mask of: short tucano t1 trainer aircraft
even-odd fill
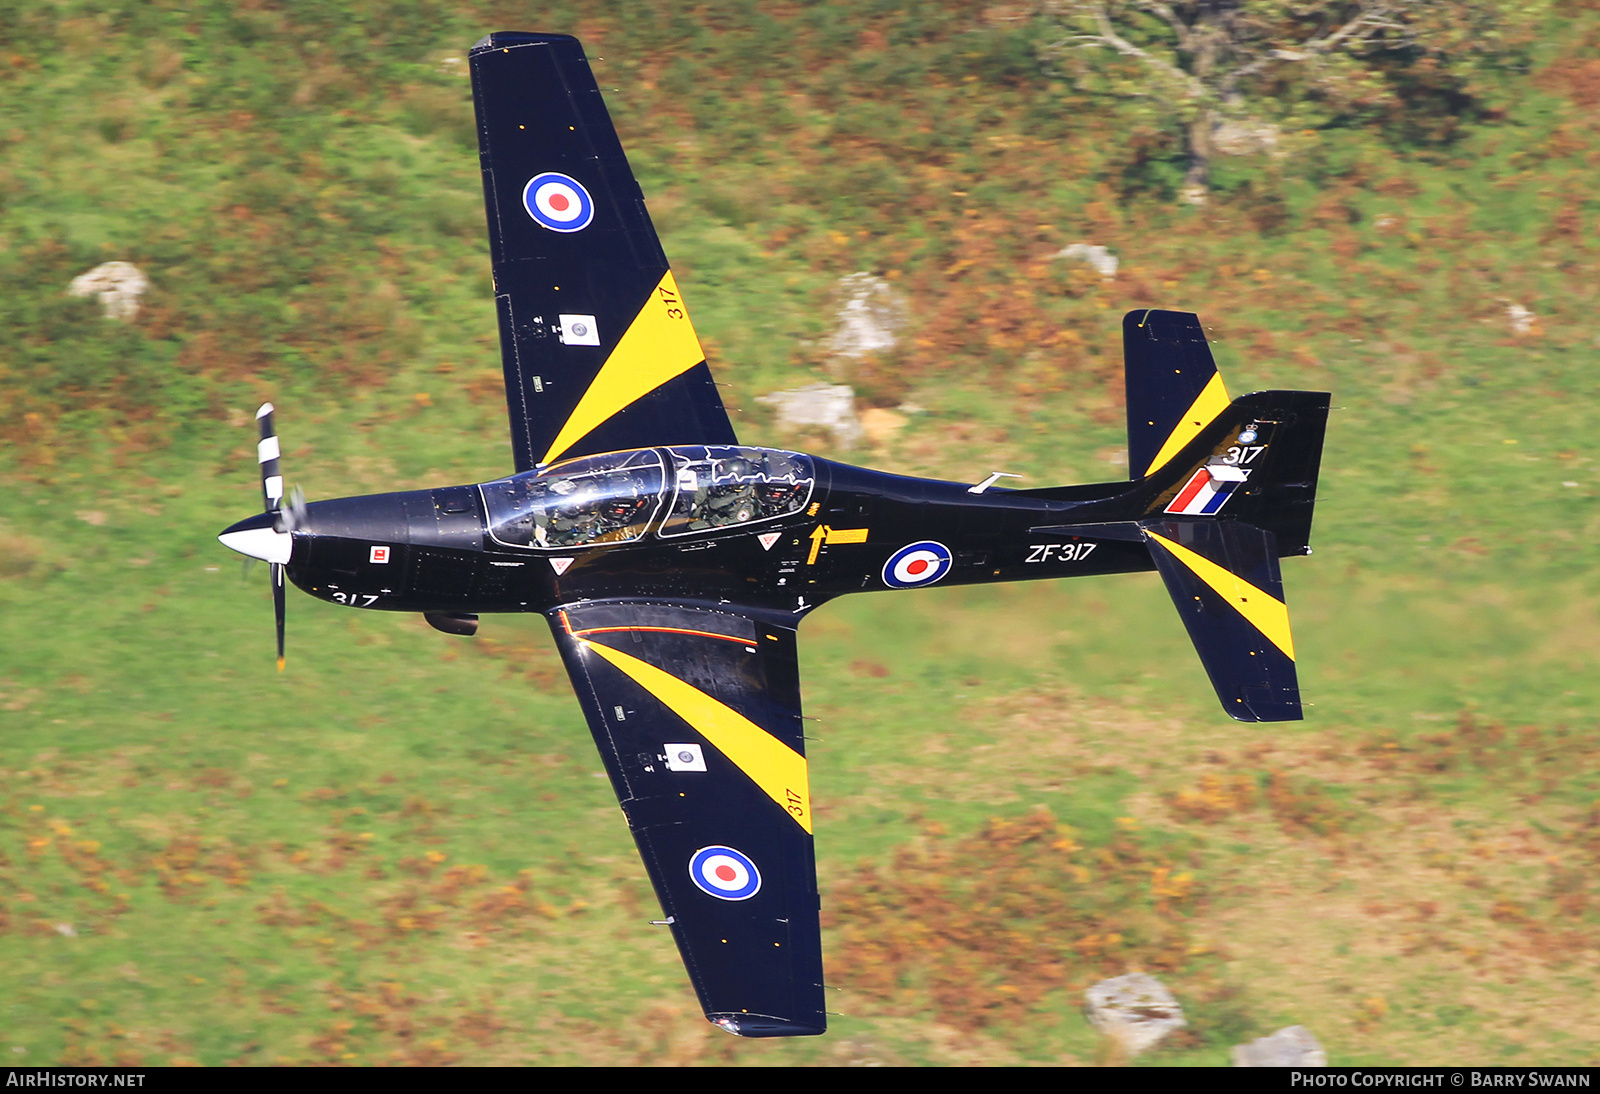
[[[910,478],[738,442],[580,43],[568,36],[497,32],[470,52],[515,473],[492,482],[315,502],[285,501],[271,404],[261,407],[259,457],[266,511],[233,525],[219,537],[228,547],[270,563],[282,669],[285,577],[313,597],[357,608],[421,613],[440,631],[470,636],[484,612],[541,612],[547,619],[707,1019],[732,1033],[753,1037],[821,1034],[826,1029],[811,795],[802,725],[795,631],[809,611],[845,593],[1155,570],[1161,573],[1227,714],[1242,721],[1299,720],[1302,712],[1278,558],[1307,553],[1329,395],[1271,390],[1229,400],[1195,314],[1141,309],[1124,318],[1130,481],[1028,490]]]

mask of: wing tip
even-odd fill
[[[568,44],[581,46],[578,39],[571,35],[513,31],[503,31],[487,34],[470,48],[469,57],[494,49],[505,49],[533,45],[545,45]]]
[[[738,1036],[750,1038],[803,1036],[816,1036],[826,1033],[826,1020],[820,1013],[815,1023],[802,1022],[746,1012],[706,1012],[707,1020],[725,1031]]]

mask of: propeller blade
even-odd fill
[[[265,512],[279,514],[284,491],[280,465],[280,443],[275,430],[273,418],[274,408],[270,401],[259,408],[256,415],[260,431],[258,454]]]
[[[263,513],[238,522],[221,533],[218,538],[226,546],[246,556],[246,570],[249,558],[269,562],[274,604],[278,669],[281,673],[285,666],[286,594],[286,565],[292,558],[294,530],[306,526],[307,508],[303,493],[297,488],[284,505],[284,483],[280,467],[280,443],[274,425],[274,406],[264,402],[255,414],[259,427],[258,458],[264,507]]]
[[[284,511],[286,530],[292,531],[297,528],[304,526],[307,509],[304,492],[298,484],[289,492],[287,506]]]
[[[277,666],[280,673],[284,670],[285,659],[286,590],[284,576],[285,566],[274,562],[270,567],[274,601],[277,647]]]

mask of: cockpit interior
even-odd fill
[[[815,484],[814,464],[804,454],[739,446],[679,446],[582,457],[480,485],[492,538],[501,545],[534,549],[558,549],[637,541],[646,535],[671,495],[657,534],[668,538],[752,524],[796,513],[809,501]]]

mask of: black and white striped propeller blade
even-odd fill
[[[280,463],[281,450],[274,424],[274,406],[269,402],[262,405],[256,414],[260,435],[258,446],[258,457],[265,512],[276,514],[280,512],[284,491]]]
[[[238,522],[218,536],[224,545],[243,554],[269,563],[274,602],[279,672],[284,668],[285,604],[285,568],[292,555],[293,544],[292,529],[303,522],[304,500],[298,493],[285,510],[283,480],[280,468],[280,447],[273,423],[273,405],[262,404],[256,415],[259,426],[258,454],[264,510],[263,514]]]
[[[262,404],[256,415],[260,432],[258,454],[265,511],[274,516],[274,531],[281,534],[292,531],[282,510],[284,487],[280,464],[281,449],[274,423],[274,407],[270,402]],[[286,596],[284,562],[272,561],[270,565],[270,578],[272,585],[275,616],[278,672],[282,672],[285,665]]]

